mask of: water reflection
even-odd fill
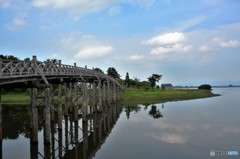
[[[110,107],[105,107],[101,113],[97,112],[95,113],[89,114],[86,122],[82,121],[81,114],[78,115],[79,120],[74,122],[74,114],[69,112],[69,116],[63,116],[63,129],[57,129],[57,123],[51,122],[51,144],[43,144],[43,127],[43,123],[41,115],[39,115],[39,125],[38,138],[40,139],[38,144],[34,143],[33,140],[34,133],[30,128],[31,123],[29,119],[31,115],[27,107],[8,106],[4,107],[3,112],[3,141],[18,140],[20,136],[23,136],[30,139],[29,145],[30,147],[30,152],[28,156],[26,153],[24,157],[19,157],[17,153],[9,155],[8,152],[6,154],[2,153],[2,141],[0,144],[0,158],[29,158],[34,159],[43,158],[48,159],[52,158],[67,159],[87,159],[92,158],[95,154],[101,147],[116,123],[122,110],[121,106],[117,104],[114,104]],[[39,109],[41,113],[42,110]]]

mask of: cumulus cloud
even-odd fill
[[[91,47],[87,47],[80,50],[74,57],[78,59],[94,58],[101,57],[106,55],[110,53],[111,53],[111,52],[113,49],[113,47],[109,46],[89,46]]]
[[[145,57],[143,55],[139,55],[135,54],[136,55],[131,55],[130,54],[129,59],[135,61],[143,59]]]
[[[192,45],[186,45],[185,43],[187,39],[185,35],[182,33],[177,32],[173,32],[171,33],[166,33],[152,38],[146,41],[143,41],[142,44],[147,45],[153,46],[153,47],[150,52],[151,55],[162,55],[168,53],[189,52],[188,51],[192,49]]]
[[[162,35],[159,35],[150,39],[146,41],[143,41],[143,44],[148,45],[163,45],[168,44],[183,43],[186,39],[186,38],[183,33],[175,32],[171,33],[167,33]]]
[[[174,52],[174,53],[177,52],[185,52],[189,51],[192,47],[191,45],[184,46],[180,44],[174,44],[176,45],[172,45],[163,47],[164,46],[157,47],[151,50],[150,54],[155,55],[160,55],[162,54]]]

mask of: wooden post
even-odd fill
[[[82,113],[82,118],[84,122],[87,121],[87,112],[88,114],[87,109],[87,84],[85,80],[83,83],[83,98]]]
[[[78,107],[79,109],[77,99],[78,98],[77,91],[77,86],[78,88],[77,83],[76,81],[74,84],[74,95],[73,93],[74,97],[73,100],[74,98],[74,120],[75,122],[78,121]]]
[[[103,82],[103,87],[102,85],[103,91],[102,89],[103,94],[102,92],[103,98],[102,96],[103,102],[104,104],[106,101],[106,86],[104,80]]]
[[[99,107],[99,111],[102,112],[102,91],[101,84],[101,80],[99,80],[98,83],[98,92],[99,98],[98,103]]]
[[[107,85],[107,100],[108,106],[110,106],[111,96],[110,83],[108,80]]]
[[[88,122],[84,122],[82,123],[83,135],[83,159],[87,159],[88,144]]]
[[[71,114],[73,111],[73,93],[72,84],[70,81],[69,86],[69,93],[70,91],[69,95],[70,94],[69,98],[70,102],[70,107],[69,105],[70,109],[69,111],[70,111]]]
[[[31,88],[30,94],[31,98],[30,96],[31,100],[31,113],[32,119],[31,117],[32,122],[31,120],[32,126],[31,126],[32,128],[32,134],[33,132],[32,141],[34,143],[38,143],[38,110],[36,106],[36,102],[37,88]]]
[[[68,132],[69,134],[68,129],[68,116],[66,116],[64,117],[65,125],[65,145],[67,151],[68,149]]]
[[[65,93],[64,91],[65,95],[65,103],[64,112],[64,116],[68,116],[69,101],[69,86],[68,88],[69,84],[67,83],[63,84],[66,86],[64,86],[65,90]]]
[[[97,111],[97,86],[96,82],[93,82],[93,112],[96,113]]]
[[[62,129],[62,85],[60,84],[58,84],[58,129]]]
[[[54,122],[55,120],[55,112],[54,107],[55,109],[54,100],[54,89],[52,84],[50,84],[50,106],[51,118],[51,122]]]
[[[54,159],[55,157],[55,139],[54,135],[55,129],[55,123],[53,122],[51,122],[51,148],[52,152],[51,153],[51,157]]]
[[[46,87],[48,88],[45,88],[45,117],[44,132],[44,143],[46,144],[50,144],[50,125],[51,127],[50,122],[51,124],[50,119],[50,102],[51,98],[49,98],[50,96],[50,88]]]
[[[74,124],[75,128],[74,126],[75,134],[74,132],[75,136],[75,159],[78,159],[79,158],[78,155],[79,148],[78,147],[79,144],[78,139],[78,121],[75,121],[75,126]]]
[[[59,159],[62,159],[63,146],[62,145],[62,131],[60,128],[58,131],[58,149],[59,155]]]

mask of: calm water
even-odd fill
[[[3,107],[3,140],[1,146],[1,157],[5,159],[24,158],[22,159],[35,158],[42,158],[42,156],[49,158],[83,158],[106,159],[182,159],[230,158],[240,158],[240,155],[236,156],[210,156],[210,150],[221,151],[233,150],[240,152],[240,88],[215,88],[214,92],[222,94],[222,96],[210,98],[175,102],[170,102],[152,105],[114,105],[110,108],[106,108],[104,112],[96,114],[90,116],[88,122],[82,123],[81,119],[77,122],[73,122],[71,115],[68,117],[63,117],[63,128],[61,132],[57,128],[57,124],[52,123],[52,137],[51,144],[47,146],[43,144],[43,123],[39,122],[39,145],[30,144],[31,134],[29,130],[29,116],[28,109],[24,107]]]

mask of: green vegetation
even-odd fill
[[[153,89],[128,89],[124,91],[122,95],[123,102],[127,104],[141,104],[154,103],[158,103],[170,101],[187,100],[191,99],[204,98],[209,97],[218,96],[218,94],[214,94],[210,91],[206,90],[178,90],[170,89],[172,90]]]
[[[2,103],[5,104],[9,104],[13,105],[14,104],[23,105],[30,104],[30,99],[29,94],[25,93],[18,93],[10,92],[8,93],[7,93],[3,95],[2,96]]]
[[[211,90],[212,89],[211,85],[207,84],[202,84],[204,85],[201,85],[197,88],[200,89]]]

